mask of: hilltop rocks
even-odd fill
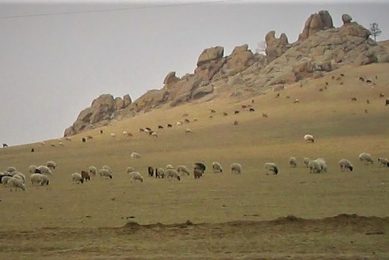
[[[362,26],[355,22],[351,22],[349,23],[345,23],[340,29],[340,33],[344,35],[352,36],[362,38],[365,40],[367,40],[371,34],[369,30],[368,30]]]
[[[169,72],[166,76],[163,82],[164,85],[168,85],[173,84],[179,80],[178,76],[177,78],[176,76],[176,72]]]
[[[107,94],[103,94],[97,98],[92,102],[91,106],[81,111],[77,119],[72,126],[66,129],[64,135],[67,136],[73,135],[85,129],[91,128],[96,124],[113,118],[115,111],[119,111],[125,108],[131,104],[131,99],[128,94],[122,98],[118,97],[114,99],[112,95]]]
[[[224,52],[224,48],[220,46],[215,46],[217,47],[213,47],[203,50],[203,51],[200,55],[197,62],[197,66],[199,67],[204,64],[214,60],[218,60],[222,58],[223,58]]]
[[[342,16],[342,20],[344,25],[347,24],[351,23],[352,19],[352,18],[351,16],[347,14],[343,14]]]
[[[276,38],[275,35],[275,31],[269,31],[265,37],[266,47],[266,48],[265,52],[268,58],[269,62],[277,58],[287,51],[286,50],[290,47],[288,41],[286,34],[282,33],[280,36],[280,38]]]
[[[328,29],[333,28],[333,23],[332,18],[328,12],[329,11],[323,10],[311,15],[306,22],[304,26],[303,32],[299,35],[298,41],[303,41],[310,37],[312,35],[319,31]]]

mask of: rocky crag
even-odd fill
[[[169,72],[165,78],[161,89],[149,91],[132,103],[129,96],[114,99],[111,95],[103,95],[94,100],[91,106],[82,111],[73,125],[65,130],[65,136],[72,135],[93,127],[106,124],[111,120],[134,115],[164,106],[176,106],[187,102],[206,101],[218,96],[218,92],[229,87],[234,87],[234,95],[247,91],[251,93],[262,93],[270,89],[281,89],[286,84],[294,83],[306,78],[318,78],[345,65],[354,65],[359,66],[379,62],[389,62],[389,52],[370,38],[370,32],[362,26],[352,20],[351,15],[345,14],[341,17],[343,24],[340,28],[334,28],[332,18],[327,11],[321,11],[308,18],[297,41],[289,44],[287,35],[283,33],[277,39],[275,31],[271,31],[265,35],[266,46],[265,55],[254,53],[245,45],[235,47],[230,55],[224,57],[224,48],[220,46],[212,47],[204,50],[200,55],[197,61],[197,66],[193,73],[178,77],[175,72]]]

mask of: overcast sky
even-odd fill
[[[382,40],[389,38],[389,19],[387,14],[389,3],[365,3],[330,1],[310,1],[309,3],[288,1],[272,1],[268,3],[257,1],[215,1],[211,3],[207,1],[155,1],[145,5],[143,0],[124,4],[120,0],[115,4],[108,4],[103,1],[59,1],[55,4],[22,0],[17,4],[13,1],[8,2],[0,1],[0,120],[0,142],[12,145],[33,142],[62,136],[64,129],[73,123],[81,110],[89,106],[93,99],[101,94],[108,93],[118,97],[129,93],[134,100],[150,89],[161,88],[164,77],[170,71],[176,71],[179,76],[193,72],[199,55],[203,49],[218,45],[225,47],[225,55],[229,55],[234,47],[247,43],[253,51],[268,31],[275,30],[278,34],[285,32],[291,42],[295,41],[309,15],[322,9],[329,10],[336,27],[341,25],[341,15],[348,12],[353,19],[366,27],[373,22],[377,22],[384,33],[377,39]]]

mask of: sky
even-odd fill
[[[89,106],[94,99],[102,94],[111,94],[115,97],[129,94],[133,101],[150,89],[161,89],[164,78],[168,72],[175,71],[179,77],[194,71],[198,57],[203,49],[214,46],[223,46],[228,56],[236,45],[248,44],[254,52],[258,43],[263,41],[267,32],[275,29],[277,37],[282,32],[287,34],[290,43],[296,41],[309,15],[320,10],[329,10],[336,27],[341,26],[341,15],[348,12],[355,21],[368,28],[371,22],[377,22],[383,32],[377,40],[389,40],[389,20],[387,16],[389,1],[364,2],[360,1],[262,1],[247,0],[243,1],[232,0],[208,1],[139,1],[98,1],[54,0],[49,2],[24,0],[14,1],[0,1],[0,143],[15,145],[62,137],[65,129],[75,121],[80,111]]]

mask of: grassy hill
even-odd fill
[[[389,169],[376,165],[366,166],[358,161],[358,153],[369,152],[374,157],[388,157],[389,136],[389,107],[385,105],[385,98],[389,96],[389,64],[374,64],[359,67],[345,67],[327,74],[324,78],[306,80],[287,86],[285,90],[252,97],[249,93],[236,97],[229,96],[235,90],[227,88],[218,92],[219,97],[204,103],[193,103],[171,108],[164,108],[121,121],[114,121],[108,126],[73,136],[71,141],[61,140],[49,140],[42,144],[30,144],[0,149],[0,170],[12,165],[27,175],[29,164],[42,164],[48,160],[55,160],[58,165],[49,187],[33,187],[28,183],[26,192],[10,192],[6,187],[0,187],[0,210],[2,219],[8,219],[0,227],[1,232],[35,230],[37,236],[47,234],[44,228],[59,229],[61,242],[53,243],[53,251],[57,252],[78,246],[65,242],[73,227],[79,234],[97,231],[97,227],[121,227],[131,220],[144,224],[161,222],[166,224],[179,223],[189,220],[195,223],[222,223],[232,221],[262,221],[292,215],[309,219],[317,219],[345,213],[381,217],[388,216]],[[199,180],[194,180],[193,176],[185,177],[181,182],[147,177],[147,166],[163,167],[167,164],[192,166],[197,161],[204,162],[208,167],[205,176]],[[113,180],[105,180],[96,176],[90,182],[78,185],[71,182],[71,173],[85,169],[90,165],[110,165],[114,173]],[[388,248],[378,246],[389,239],[387,231],[383,236],[375,237],[376,244],[366,244],[367,251],[362,247],[347,247],[345,258],[367,254],[370,249],[388,257]],[[328,174],[310,174],[302,163],[302,157],[325,158],[329,167]],[[125,171],[128,166],[133,166],[145,176],[144,183],[131,183]],[[314,258],[327,251],[327,235],[311,238],[320,244],[315,252],[308,253]],[[337,163],[342,157],[353,161],[356,170],[351,173],[341,173]],[[174,127],[158,130],[158,139],[139,132],[138,128],[149,127],[153,129],[169,123]],[[276,162],[281,168],[278,176],[266,175],[262,165],[266,162]],[[42,253],[28,248],[38,242],[25,241],[26,245],[14,247],[28,255],[36,256]],[[241,176],[230,175],[229,164],[239,162],[244,168]],[[220,161],[224,167],[224,173],[219,175],[213,174],[210,169],[212,161]],[[171,239],[172,248],[164,248],[172,257],[177,256],[173,246],[183,245],[187,246],[191,243]],[[335,248],[340,248],[348,237],[334,231]],[[288,161],[289,156],[297,156],[299,164],[297,168],[289,168]],[[305,143],[303,137],[307,132],[317,137],[314,144]],[[8,235],[0,242],[15,246],[17,238]],[[0,255],[11,257],[17,255],[17,251],[0,249]],[[137,160],[129,158],[132,151],[141,152],[142,158]],[[368,241],[357,232],[349,235],[362,242]],[[283,258],[274,247],[267,256]],[[187,117],[191,122],[178,127],[175,123]],[[95,247],[102,246],[104,238],[97,235]],[[120,244],[121,236],[110,233],[110,238]],[[256,111],[252,112],[240,107],[251,104]],[[304,234],[296,233],[296,241],[302,241]],[[94,137],[85,143],[81,142],[81,137]],[[76,250],[68,254],[82,257],[81,253]],[[132,137],[121,135],[122,131],[132,132]],[[216,240],[212,240],[213,249],[220,248]],[[291,248],[292,256],[299,258],[296,249]],[[225,245],[236,253],[231,241]],[[270,245],[279,244],[279,240],[270,239]],[[96,250],[85,254],[92,257],[100,250]],[[360,80],[361,76],[373,82],[367,83]],[[111,251],[109,246],[103,253],[108,255]],[[190,128],[193,133],[185,133],[185,128]],[[250,251],[231,255],[237,257]],[[151,248],[149,244],[136,245]],[[387,222],[382,228],[389,230]],[[109,133],[116,133],[116,137],[111,137]],[[247,250],[254,249],[247,244]],[[350,101],[353,96],[358,101]],[[235,119],[240,124],[234,125]]]

